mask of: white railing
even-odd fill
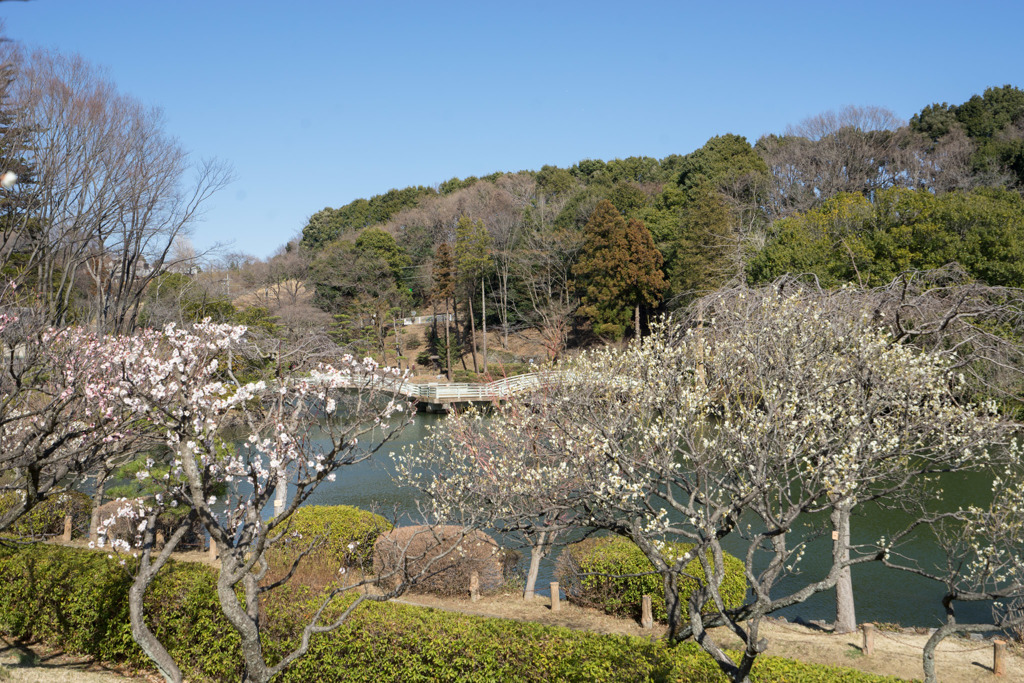
[[[532,390],[541,386],[556,373],[530,373],[506,378],[485,384],[453,383],[416,383],[385,377],[366,377],[352,378],[351,387],[378,388],[396,392],[427,403],[441,403],[487,401],[500,400],[518,392]]]
[[[542,385],[543,379],[541,373],[529,373],[499,380],[485,384],[453,383],[437,383],[415,384],[407,382],[398,387],[398,391],[412,397],[431,403],[486,401],[499,400],[517,392],[534,389]]]
[[[426,324],[429,324],[435,321],[440,322],[445,322],[450,316],[445,314],[409,317],[402,318],[402,322],[403,326]]]

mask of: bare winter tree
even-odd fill
[[[23,268],[31,274],[51,321],[59,325],[74,318],[89,320],[97,330],[127,332],[135,326],[144,288],[172,259],[173,245],[199,217],[202,204],[229,180],[227,168],[213,161],[196,166],[194,179],[188,185],[189,163],[186,153],[162,129],[161,115],[118,93],[114,85],[81,58],[39,51],[21,59],[10,97],[17,129],[27,131],[17,146],[33,176],[19,193],[21,231],[13,248],[20,252]]]
[[[528,233],[525,246],[518,251],[515,265],[517,279],[522,282],[527,295],[525,306],[516,305],[517,314],[538,331],[547,350],[549,360],[556,359],[565,347],[572,329],[574,315],[579,303],[573,284],[572,269],[583,246],[583,237],[580,233],[556,229]]]
[[[808,209],[839,192],[870,193],[889,187],[925,188],[940,191],[962,187],[967,182],[972,144],[961,135],[934,143],[913,132],[889,110],[883,108],[849,106],[841,110],[825,112],[788,128],[783,136],[766,136],[757,142],[757,150],[768,165],[775,182],[774,192],[766,194],[771,218],[777,218]]]

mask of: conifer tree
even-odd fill
[[[436,249],[432,272],[433,286],[432,297],[435,302],[435,329],[436,327],[436,302],[439,298],[444,301],[445,317],[444,343],[446,360],[446,373],[450,382],[452,375],[449,303],[455,292],[455,266],[451,248],[447,243],[443,242]]]
[[[591,321],[595,333],[621,338],[633,314],[636,332],[639,336],[640,308],[657,306],[667,286],[661,267],[663,258],[655,246],[650,232],[642,222],[634,219],[627,223],[610,201],[603,200],[596,207],[584,229],[585,239],[582,255],[573,272],[578,278],[582,304],[578,313]]]

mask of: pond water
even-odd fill
[[[307,505],[351,505],[373,510],[389,518],[396,515],[402,524],[416,519],[416,489],[397,486],[393,480],[394,468],[388,453],[406,446],[414,447],[426,435],[426,426],[441,420],[444,416],[420,413],[398,438],[386,446],[371,460],[339,470],[336,482],[323,484],[308,500]],[[886,569],[875,562],[852,568],[858,621],[896,622],[906,626],[937,627],[942,621],[941,590],[937,584],[906,572]],[[855,511],[852,523],[852,539],[855,544],[874,541],[906,522],[905,514],[867,506]],[[990,483],[985,476],[976,474],[947,475],[941,483],[945,491],[944,503],[950,511],[970,502],[988,502],[990,495]],[[823,574],[832,558],[830,536],[826,533],[811,542],[802,564],[803,574],[786,579],[779,587],[784,591]],[[776,613],[789,618],[833,620],[835,616],[834,595],[831,591],[814,595],[806,602]],[[925,564],[941,560],[935,544],[925,537],[919,537],[907,547]],[[990,608],[983,603],[957,606],[959,620],[990,620]],[[546,588],[553,579],[556,550],[542,565],[538,588]],[[727,539],[726,549],[736,554],[746,551],[742,539]],[[529,554],[525,551],[520,568],[525,572]],[[829,520],[824,516],[815,523],[826,524]]]

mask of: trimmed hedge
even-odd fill
[[[667,619],[665,604],[663,579],[659,573],[644,574],[654,571],[654,567],[636,544],[621,535],[589,538],[567,546],[560,556],[556,569],[556,574],[570,601],[583,606],[598,608],[610,614],[636,619],[640,617],[642,595],[649,594],[652,599],[652,612],[655,619],[662,621]],[[724,559],[726,575],[721,587],[721,594],[726,607],[740,607],[745,599],[747,587],[743,562],[725,552]],[[679,577],[680,601],[685,604],[696,585],[693,580]],[[693,545],[681,543],[666,543],[666,553],[671,551],[678,558],[691,551]],[[685,568],[687,573],[697,576],[704,576],[699,560],[695,558]]]
[[[373,562],[373,548],[378,536],[391,530],[393,525],[384,517],[353,506],[340,505],[336,506],[302,506],[290,516],[290,534],[272,549],[273,559],[281,560],[293,558],[316,542],[322,540],[322,545],[311,554],[320,557],[327,557],[340,560],[339,565],[369,569]]]
[[[76,491],[67,491],[53,495],[35,506],[22,516],[6,531],[11,534],[36,538],[63,534],[65,517],[69,515],[72,517],[72,529],[74,534],[76,530],[88,530],[89,526],[92,506],[91,497]],[[14,505],[17,492],[9,491],[0,494],[0,514]]]
[[[393,604],[365,604],[354,612],[349,623],[333,633],[314,636],[309,653],[279,677],[283,681],[346,681],[382,683],[390,681],[599,681],[701,683],[724,681],[714,662],[690,642],[672,647],[643,638],[603,635],[501,619],[492,619]],[[0,631],[12,637],[37,637],[68,651],[146,667],[147,661],[130,637],[126,595],[131,580],[125,569],[102,553],[45,545],[0,550]],[[147,595],[148,620],[191,681],[235,681],[241,677],[239,641],[217,606],[214,571],[204,565],[172,562]],[[300,585],[273,592],[266,612],[271,619],[265,644],[269,656],[278,656],[296,643],[300,619],[308,618],[319,598]],[[833,667],[816,666],[763,655],[754,667],[753,682],[800,681],[807,683],[866,683],[899,680]]]

